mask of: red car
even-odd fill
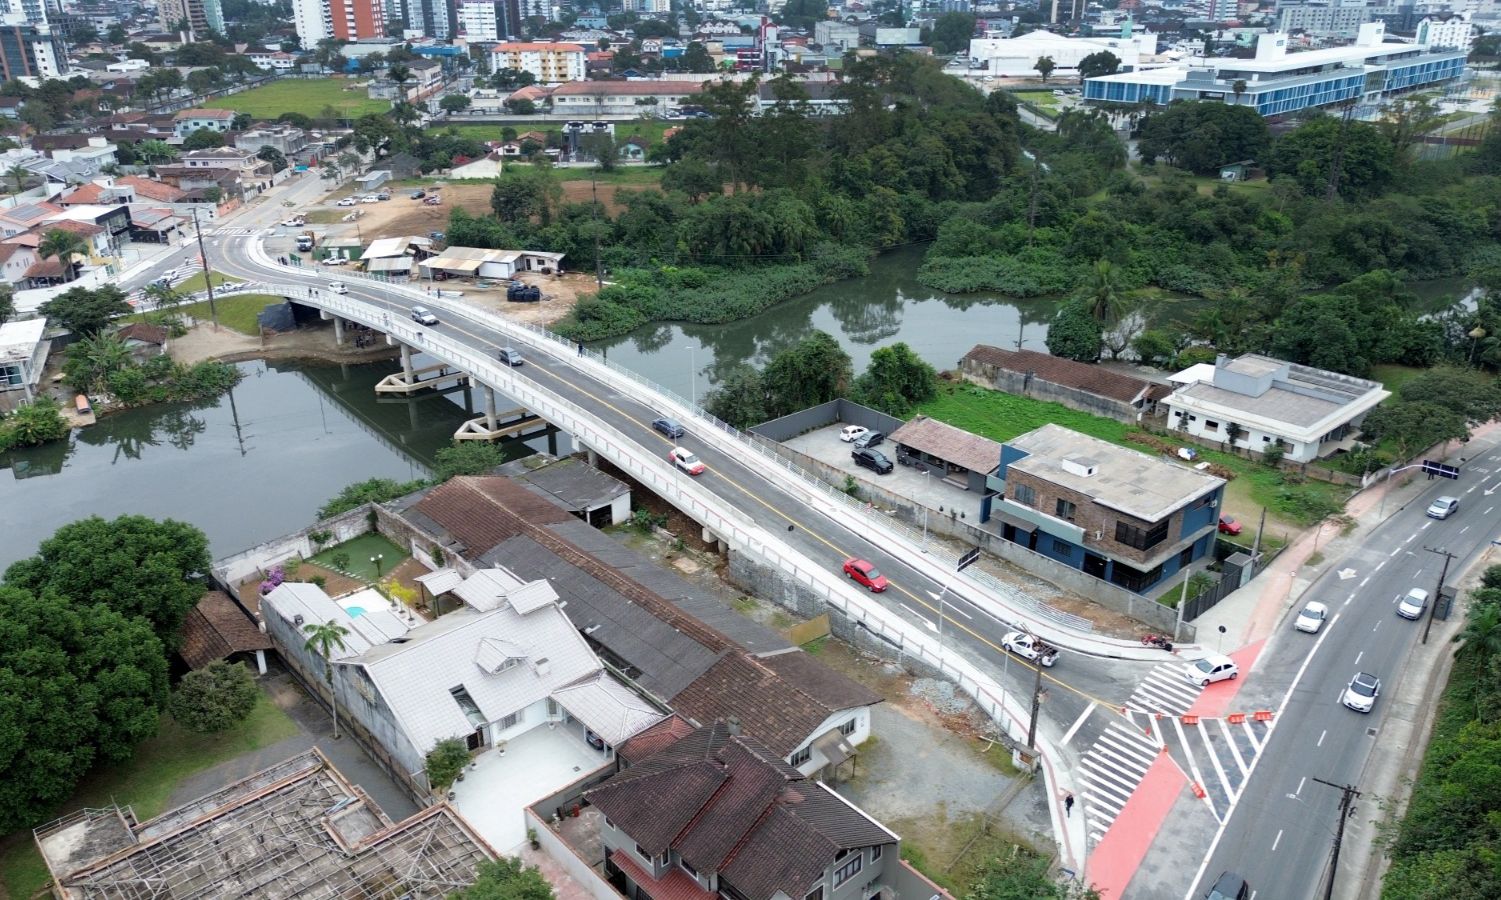
[[[1223,534],[1234,536],[1240,534],[1242,530],[1242,525],[1231,516],[1221,516],[1218,525],[1218,531]]]
[[[860,584],[877,593],[885,591],[888,586],[888,580],[875,567],[872,563],[862,559],[852,558],[844,563],[843,570],[846,574]]]

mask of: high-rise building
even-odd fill
[[[332,36],[333,32],[331,8],[327,0],[292,0],[293,22],[300,44],[304,50],[314,50],[319,42]]]
[[[384,37],[386,33],[385,4],[380,0],[293,0],[293,22],[303,49],[313,50],[321,40],[331,38],[343,41],[351,41]]]
[[[224,34],[224,22],[220,0],[160,0],[158,7],[160,25],[166,31],[175,33],[184,25],[190,41],[206,41],[212,33]]]
[[[0,80],[8,81],[25,77],[47,79],[64,77],[69,71],[66,49],[62,41],[47,24],[7,24],[0,27]]]
[[[459,0],[458,7],[459,22],[463,27],[467,40],[471,42],[499,42],[521,34],[521,20],[518,0]]]
[[[492,65],[495,72],[506,68],[530,72],[541,84],[554,84],[584,80],[586,76],[586,49],[579,44],[547,42],[502,43],[492,49]]]
[[[44,0],[0,0],[0,20],[9,25],[32,24],[45,24],[49,22],[47,6]]]
[[[456,0],[407,0],[407,13],[406,22],[408,29],[421,32],[425,35],[441,40],[454,38],[458,23]]]

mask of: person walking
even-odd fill
[[[1071,817],[1071,812],[1075,802],[1075,796],[1070,792],[1065,792],[1064,803],[1066,813],[1066,817]]]
[[[584,354],[584,345],[581,341],[577,341],[577,351],[579,356],[582,357]]]

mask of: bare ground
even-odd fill
[[[168,352],[175,360],[189,364],[208,359],[224,361],[240,361],[252,359],[313,359],[337,362],[368,362],[388,358],[396,354],[398,349],[380,344],[357,351],[348,339],[342,348],[335,344],[333,328],[329,326],[300,328],[296,331],[270,335],[263,341],[226,328],[215,330],[209,323],[198,323],[187,334],[171,341]]]

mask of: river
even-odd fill
[[[374,477],[410,480],[427,476],[437,451],[450,444],[453,432],[466,418],[462,391],[413,399],[376,398],[374,384],[398,368],[395,362],[350,366],[251,361],[238,366],[246,377],[229,394],[208,403],[159,405],[107,415],[94,426],[74,431],[67,441],[0,456],[0,530],[11,537],[0,545],[0,568],[35,552],[37,544],[63,525],[90,515],[110,517],[128,513],[186,521],[206,531],[214,556],[229,554],[310,524],[318,508],[348,483]],[[510,458],[557,449],[552,434],[506,443]]]

